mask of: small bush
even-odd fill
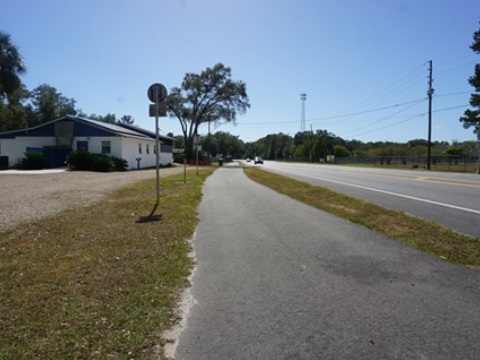
[[[31,152],[29,153],[24,153],[24,157],[20,163],[20,168],[22,169],[29,170],[42,169],[45,167],[44,154],[41,152]]]
[[[72,170],[87,171],[92,169],[93,154],[85,150],[76,150],[67,155],[67,163],[70,169]]]
[[[128,168],[128,163],[125,159],[113,156],[110,156],[110,157],[113,162],[113,166],[115,171],[126,171]]]
[[[114,163],[111,157],[107,155],[101,154],[92,154],[92,170],[98,172],[110,172],[114,170]]]
[[[67,164],[71,170],[92,171],[102,172],[121,171],[126,171],[128,168],[128,162],[124,159],[117,157],[104,154],[91,153],[85,150],[77,150],[71,152],[67,157]]]
[[[183,164],[184,162],[184,157],[186,157],[182,154],[173,154],[173,161],[174,163]]]

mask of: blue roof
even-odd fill
[[[114,124],[71,115],[67,115],[62,117],[34,127],[0,133],[0,138],[11,138],[23,133],[28,134],[38,134],[43,133],[41,129],[45,129],[55,122],[66,120],[72,120],[89,127],[95,128],[105,133],[111,134],[113,136],[118,136],[131,138],[148,139],[155,139],[156,135],[155,133],[130,124],[116,123]],[[159,138],[172,140],[172,138],[159,134]],[[48,136],[46,133],[42,136]]]

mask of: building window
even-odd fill
[[[88,141],[77,141],[77,150],[81,150],[88,151]]]
[[[142,154],[142,145],[140,142],[138,145],[138,153],[141,154]]]
[[[146,154],[150,154],[149,144],[146,144]]]
[[[102,154],[110,154],[111,152],[111,142],[109,141],[102,141]]]

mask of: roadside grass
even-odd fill
[[[250,167],[243,170],[249,178],[278,192],[309,205],[364,226],[374,231],[456,264],[474,268],[480,268],[480,239],[461,234],[432,222],[398,211],[387,209],[375,204],[335,192],[325,188],[312,185],[285,176]]]
[[[22,224],[8,231],[0,233],[0,359],[135,359],[152,358],[165,359],[160,347],[163,341],[160,334],[176,322],[175,307],[181,290],[189,284],[187,279],[194,262],[188,255],[191,249],[189,241],[197,224],[197,207],[201,198],[201,188],[204,181],[215,169],[201,169],[199,176],[191,174],[184,185],[182,175],[161,178],[160,203],[155,214],[162,214],[161,221],[141,223],[136,222],[140,217],[149,215],[155,201],[155,179],[140,182],[111,193],[106,200],[92,205],[74,209],[38,221]]]

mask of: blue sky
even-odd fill
[[[405,142],[412,139],[427,138],[428,124],[428,61],[433,60],[434,87],[432,141],[475,140],[472,129],[464,130],[458,119],[466,108],[473,89],[467,82],[480,58],[469,49],[474,32],[479,29],[480,1],[475,0],[123,0],[1,0],[0,30],[9,33],[22,52],[28,71],[21,79],[30,90],[46,82],[64,95],[77,101],[77,107],[87,113],[132,115],[137,125],[154,131],[154,119],[148,117],[149,102],[146,93],[150,83],[161,82],[169,89],[180,85],[186,72],[197,73],[220,62],[232,68],[232,79],[246,81],[251,107],[246,114],[237,118],[237,126],[223,125],[211,130],[229,132],[245,141],[254,141],[269,134],[282,132],[292,136],[301,129],[301,93],[307,93],[305,104],[305,124],[307,130],[325,129],[345,139]],[[160,129],[180,135],[178,119],[160,118]],[[208,128],[202,127],[200,133],[206,133]]]

